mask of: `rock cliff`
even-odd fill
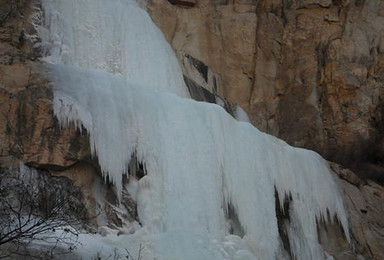
[[[379,259],[383,257],[383,223],[380,217],[383,187],[368,179],[372,179],[382,184],[384,179],[383,156],[383,102],[384,86],[383,82],[384,60],[384,5],[382,1],[316,0],[273,1],[261,0],[216,0],[178,1],[148,0],[148,11],[175,50],[184,69],[184,74],[197,82],[208,90],[242,106],[255,126],[286,141],[292,145],[315,150],[329,160],[336,162],[354,170],[358,176],[346,169],[334,168],[341,175],[351,217],[351,224],[358,251],[370,258]],[[339,259],[348,259],[346,246],[329,238],[341,235],[327,233],[327,242],[322,239],[323,245],[327,244],[330,254]]]
[[[195,89],[196,97],[209,102],[216,102],[215,95],[220,96],[240,105],[247,111],[253,124],[261,129],[279,137],[294,145],[316,150],[326,158],[342,165],[332,164],[332,168],[338,175],[345,191],[350,220],[354,249],[343,240],[341,230],[336,221],[333,226],[324,226],[319,222],[320,240],[328,253],[338,259],[356,259],[363,256],[368,259],[384,259],[384,197],[382,161],[384,157],[382,104],[384,72],[384,5],[383,1],[305,0],[284,1],[220,0],[148,0],[148,10],[175,50],[183,67],[188,86],[198,85],[206,89]],[[103,182],[97,160],[91,157],[87,132],[73,128],[62,129],[53,114],[52,93],[43,64],[39,61],[40,51],[33,27],[30,22],[33,2],[22,0],[0,0],[0,163],[3,168],[20,162],[50,174],[69,178],[83,193],[83,198],[91,215],[102,211],[104,215],[98,220],[100,224],[121,227],[123,218],[135,219],[135,206],[128,194],[123,195],[125,212],[115,212],[112,206],[118,204],[111,186]],[[95,189],[107,196],[106,202],[96,201]],[[348,167],[357,172],[356,176]]]
[[[148,10],[177,53],[184,68],[184,73],[211,91],[242,106],[249,115],[253,124],[260,129],[283,139],[293,145],[315,150],[328,159],[354,168],[362,176],[370,176],[382,181],[384,173],[381,163],[383,156],[382,147],[383,105],[384,38],[384,5],[382,1],[322,0],[297,0],[291,1],[271,0],[220,0],[178,1],[148,0]]]

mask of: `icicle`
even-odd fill
[[[344,209],[340,190],[333,178],[325,161],[317,154],[307,150],[290,147],[284,142],[259,131],[248,123],[236,121],[217,105],[188,100],[181,72],[174,54],[147,14],[131,1],[81,0],[43,0],[45,17],[43,43],[50,46],[50,55],[44,59],[50,63],[50,74],[54,87],[54,112],[61,123],[65,126],[72,122],[85,127],[89,133],[92,152],[97,155],[103,173],[109,177],[121,192],[122,179],[133,153],[137,155],[138,161],[145,162],[146,175],[135,184],[139,217],[148,236],[157,259],[204,259],[275,259],[281,250],[275,208],[275,186],[282,202],[286,193],[292,195],[290,213],[292,220],[287,228],[292,252],[300,259],[321,259],[324,255],[317,240],[316,219],[329,213],[338,217],[348,238],[347,216]],[[228,204],[232,208],[244,233],[242,238],[231,234],[226,217]]]

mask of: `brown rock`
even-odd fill
[[[359,188],[359,189],[349,183],[343,182],[343,186],[346,194],[350,218],[350,227],[357,244],[357,249],[364,255],[369,258],[376,259],[382,259],[384,256],[384,221],[383,217],[384,211],[384,191],[383,187],[371,182]]]
[[[348,244],[343,231],[337,220],[334,223],[326,224],[322,221],[318,221],[319,240],[325,250],[329,254],[337,259],[382,259],[384,256],[384,218],[382,217],[384,213],[384,187],[371,181],[365,182],[360,179],[351,171],[331,162],[331,167],[336,174],[342,178],[340,183],[344,191],[346,207],[349,217],[349,222],[351,238],[351,244]]]
[[[225,1],[217,0],[213,1],[203,0],[199,1],[194,8],[187,9],[158,0],[149,0],[148,10],[175,50],[187,76],[212,92],[242,106],[248,113],[254,125],[262,130],[284,139],[293,145],[316,150],[328,159],[350,166],[357,162],[366,160],[366,155],[376,151],[376,144],[383,139],[383,121],[384,39],[382,35],[384,30],[384,5],[382,1],[302,0],[287,1],[273,0],[250,1],[244,0]],[[215,79],[219,79],[215,89],[212,84],[201,82],[198,73],[191,73],[185,60],[186,56],[196,59],[208,66]]]
[[[197,1],[198,0],[168,0],[171,4],[178,5],[186,7],[192,7],[196,5]]]
[[[32,5],[32,1],[0,0],[0,8],[0,96],[0,163],[4,166],[11,164],[15,158],[21,160],[27,164],[36,166],[49,165],[56,167],[65,167],[75,163],[78,159],[89,157],[89,147],[87,135],[82,135],[75,129],[61,129],[53,113],[52,101],[53,93],[45,77],[46,73],[44,66],[36,60],[39,50],[34,47],[35,43],[31,37],[25,37],[26,34],[34,34],[35,32],[29,21]]]
[[[251,12],[254,10],[255,5],[245,5],[234,10],[233,6],[221,5],[221,1],[199,1],[197,8],[186,9],[168,5],[162,1],[152,0],[148,2],[148,9],[154,20],[165,33],[167,40],[171,42],[179,57],[182,64],[186,56],[196,59],[208,66],[217,79],[215,93],[241,104],[247,105],[252,84],[253,71],[252,67],[255,48],[256,14]],[[188,71],[188,67],[184,65],[184,71],[189,77]],[[167,15],[163,15],[163,13],[172,14],[172,18]],[[199,79],[192,79],[202,85]],[[167,24],[172,24],[171,28],[167,28]],[[213,89],[212,84],[208,84],[209,88]],[[236,86],[242,91],[229,86]],[[233,97],[239,97],[237,100]]]
[[[383,146],[384,114],[383,98],[384,90],[384,5],[383,1],[307,0],[216,1],[200,0],[194,8],[186,9],[152,0],[147,3],[150,13],[175,50],[184,68],[184,73],[190,81],[194,81],[208,90],[242,106],[249,114],[253,124],[262,130],[284,139],[293,145],[316,150],[326,158],[349,167],[332,164],[332,168],[342,180],[346,196],[355,251],[345,240],[342,230],[337,222],[331,225],[319,222],[319,239],[328,253],[338,259],[383,259],[383,242],[383,187],[366,179],[384,180],[384,150]],[[190,66],[185,57],[196,59],[208,67],[215,80],[219,79],[216,86],[203,79],[196,66]],[[166,9],[171,18],[161,14]]]
[[[0,65],[0,87],[7,90],[7,91],[15,93],[24,87],[28,85],[29,82],[30,70],[28,67],[23,64],[18,62],[19,63],[13,63],[12,66],[2,65]]]
[[[74,163],[79,159],[89,157],[90,152],[87,135],[82,134],[74,128],[63,129],[62,130],[53,114],[52,99],[53,95],[48,83],[42,75],[44,68],[37,63],[25,63],[22,65],[14,62],[14,64],[0,67],[0,76],[1,80],[0,91],[1,95],[0,108],[0,115],[2,123],[0,126],[0,137],[3,141],[0,147],[2,161],[9,156],[18,158],[30,165],[54,165],[62,167],[68,166]]]
[[[359,187],[364,184],[366,184],[363,180],[359,178],[356,174],[349,169],[347,168],[342,167],[342,166],[335,163],[329,162],[330,166],[330,167],[334,173],[335,172],[338,176],[338,177],[344,180],[357,187]]]
[[[365,159],[360,168],[368,174],[381,174],[384,156],[382,140],[383,121],[384,43],[384,4],[380,1],[298,0],[294,1],[266,0],[259,1],[243,0],[226,1],[222,0],[172,1],[148,0],[148,8],[154,20],[165,33],[177,53],[187,78],[210,91],[242,105],[250,114],[254,124],[266,131],[282,138],[295,145],[315,149],[327,157],[346,164]],[[45,76],[45,68],[36,60],[38,53],[33,43],[25,37],[25,31],[32,30],[26,19],[30,7],[26,1],[0,1],[0,165],[7,166],[18,160],[27,164],[73,180],[75,184],[83,189],[83,195],[90,213],[97,215],[100,210],[110,221],[108,225],[122,225],[122,219],[135,220],[135,205],[128,193],[123,195],[123,204],[128,215],[119,215],[112,207],[118,203],[111,186],[103,183],[96,160],[91,160],[88,135],[74,128],[62,129],[53,114],[52,103],[53,93]],[[347,244],[337,221],[332,225],[319,224],[321,242],[329,254],[339,259],[346,259],[346,251],[354,259],[362,255],[367,258],[380,259],[384,258],[383,216],[384,188],[369,180],[362,180],[352,170],[333,164],[332,169],[341,177],[346,196],[355,251]],[[95,188],[107,198],[102,205],[94,196]],[[200,90],[197,96],[202,96],[207,101],[212,101],[214,97]]]

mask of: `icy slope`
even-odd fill
[[[54,112],[64,127],[73,122],[77,125],[81,124],[88,130],[93,151],[98,157],[103,173],[108,175],[120,192],[122,188],[122,174],[126,173],[129,160],[134,152],[146,166],[147,175],[140,179],[136,196],[139,216],[143,228],[129,239],[146,245],[145,257],[160,259],[267,259],[282,258],[282,247],[278,232],[275,208],[275,186],[282,202],[288,193],[292,198],[290,210],[291,221],[286,225],[292,251],[298,259],[317,259],[325,258],[317,239],[316,218],[328,218],[327,209],[331,216],[337,215],[348,237],[347,217],[345,213],[340,191],[332,176],[326,163],[317,153],[291,147],[282,141],[260,132],[248,123],[235,121],[220,106],[198,102],[189,99],[176,58],[160,33],[146,13],[129,0],[43,0],[45,19],[39,30],[51,70],[50,74],[54,87]],[[238,220],[237,235],[231,235],[234,219],[227,219],[230,214],[235,214]]]
[[[130,82],[141,84],[143,88],[155,88],[162,91],[169,91],[182,96],[189,96],[184,85],[181,69],[169,44],[164,40],[161,32],[154,24],[145,11],[139,8],[130,0],[41,0],[43,7],[43,26],[38,26],[38,33],[42,40],[41,46],[46,56],[45,60],[51,63],[58,63],[106,71],[115,74],[119,74],[126,78],[129,78]]]

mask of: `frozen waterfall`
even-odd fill
[[[248,123],[236,121],[219,106],[195,101],[190,99],[183,81],[182,73],[174,53],[148,15],[131,0],[42,0],[44,19],[37,31],[42,40],[40,44],[50,69],[50,74],[54,87],[54,111],[63,127],[75,122],[77,126],[83,125],[89,133],[93,153],[97,155],[103,173],[111,178],[119,193],[123,188],[121,176],[127,172],[127,166],[133,153],[145,164],[147,175],[139,180],[136,198],[142,228],[125,241],[144,244],[144,259],[234,259],[269,259],[284,258],[282,243],[279,234],[275,209],[275,188],[279,195],[279,201],[283,202],[288,195],[291,199],[289,212],[290,221],[285,223],[292,253],[299,259],[324,259],[324,254],[318,242],[316,220],[322,218],[332,222],[334,214],[338,217],[349,240],[347,217],[343,205],[341,191],[332,176],[326,162],[317,154],[311,151],[291,147],[282,141],[259,131]]]

